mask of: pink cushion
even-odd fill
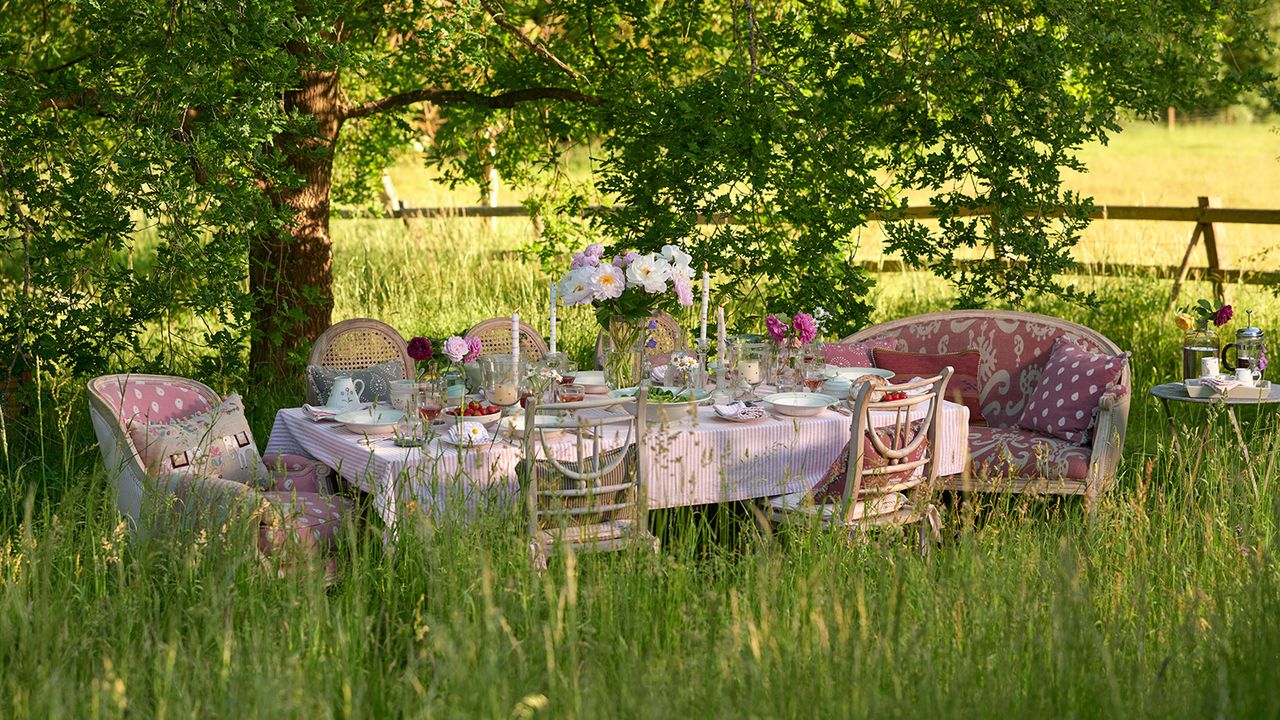
[[[876,348],[889,348],[893,347],[893,341],[888,339],[865,342],[845,342],[824,344],[822,349],[825,362],[830,365],[837,367],[875,367],[872,356],[872,351]]]
[[[149,471],[153,473],[188,472],[199,475],[211,475],[243,484],[262,485],[265,481],[267,473],[245,417],[243,401],[238,394],[231,394],[212,409],[163,422],[145,421],[136,417],[127,424],[131,440]]]
[[[971,472],[974,476],[989,479],[1006,479],[1016,477],[1032,477],[1052,480],[1073,479],[1087,479],[1091,454],[1089,449],[1055,438],[1013,428],[971,427],[968,434]]]
[[[97,377],[93,382],[93,388],[100,394],[122,423],[137,421],[163,422],[210,410],[212,403],[200,389],[181,378],[140,377],[125,375]]]
[[[280,453],[263,459],[271,478],[270,486],[265,489],[290,492],[309,493],[323,493],[328,490],[322,487],[316,471],[316,462],[304,457]]]
[[[349,499],[336,496],[322,496],[310,493],[264,492],[264,496],[270,504],[275,516],[260,526],[258,536],[259,549],[266,553],[291,558],[299,552],[311,552],[326,553],[332,550],[343,521],[351,512],[354,505]]]
[[[1091,437],[1091,431],[1097,420],[1099,401],[1108,388],[1119,381],[1128,353],[1116,356],[1088,352],[1069,339],[1061,337],[1056,341],[1044,370],[1018,422],[1020,428],[1056,437],[1078,445],[1087,445]]]
[[[1035,386],[1056,338],[1064,334],[1061,328],[1029,318],[956,316],[948,318],[932,318],[880,331],[865,341],[889,341],[894,349],[912,352],[939,354],[975,348],[981,354],[978,377],[982,415],[990,426],[1013,427],[1017,425],[1029,396]],[[1105,351],[1094,340],[1082,336],[1070,335],[1082,348],[1094,352]]]
[[[949,365],[954,370],[945,391],[945,398],[966,406],[970,411],[970,424],[976,425],[985,424],[979,393],[978,375],[981,357],[977,349],[941,354],[903,352],[889,349],[878,348],[873,351],[875,367],[895,371],[893,382],[897,384],[905,383],[917,377],[926,378],[938,375]]]
[[[815,503],[828,503],[842,501],[848,478],[849,459],[849,447],[847,443],[838,458],[811,491]],[[875,448],[870,438],[863,436],[864,470],[860,495],[865,495],[869,490],[899,483],[908,479],[916,472],[916,468],[880,475],[866,475],[864,471],[887,466],[887,461]],[[907,455],[903,462],[915,462],[926,456],[929,443],[926,438],[917,448]],[[912,422],[910,437],[904,438],[901,446],[906,447],[922,430],[922,422]],[[883,444],[890,447],[894,447],[889,427],[875,430]]]

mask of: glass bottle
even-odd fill
[[[1201,360],[1210,357],[1217,358],[1219,354],[1219,340],[1217,332],[1210,327],[1207,319],[1198,320],[1195,327],[1185,333],[1182,348],[1183,380],[1199,378],[1201,373]]]

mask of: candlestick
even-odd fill
[[[725,390],[726,386],[725,382],[727,369],[727,346],[725,320],[725,315],[723,306],[718,306],[717,313],[717,352],[716,354],[718,366],[716,376],[716,386],[718,391]]]
[[[557,283],[553,280],[550,284],[550,320],[549,349],[552,354],[557,353]]]
[[[519,318],[518,313],[513,313],[512,318],[511,332],[512,338],[512,361],[513,367],[518,367],[520,351],[520,339]]]
[[[700,345],[704,347],[707,343],[707,332],[708,314],[710,294],[710,286],[709,273],[704,263],[704,271],[702,277],[702,295],[700,319]]]

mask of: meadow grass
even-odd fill
[[[1277,716],[1272,694],[1280,672],[1280,574],[1276,559],[1280,505],[1280,436],[1274,411],[1241,412],[1258,472],[1258,492],[1247,482],[1220,411],[1187,409],[1179,415],[1188,442],[1206,425],[1211,438],[1201,459],[1171,451],[1167,426],[1145,388],[1176,376],[1179,335],[1162,314],[1168,283],[1124,277],[1078,279],[1106,299],[1096,310],[1038,297],[1021,307],[1094,326],[1133,353],[1133,411],[1120,481],[1086,520],[1078,500],[994,497],[947,505],[945,544],[923,561],[904,536],[888,532],[852,546],[821,530],[801,528],[772,539],[761,537],[741,505],[654,513],[663,552],[555,558],[542,578],[529,573],[519,517],[498,511],[466,525],[411,515],[392,553],[373,512],[343,532],[343,580],[327,588],[314,573],[277,581],[264,574],[244,546],[209,538],[173,543],[131,541],[119,521],[76,380],[42,376],[43,408],[21,421],[38,452],[17,454],[0,441],[0,515],[6,518],[0,558],[0,717],[696,717]],[[517,222],[492,233],[482,224],[355,222],[335,223],[336,318],[383,317],[407,334],[456,332],[483,318],[511,312],[544,324],[545,276],[515,252],[523,231]],[[919,273],[881,275],[872,295],[876,321],[949,306],[946,284]],[[247,398],[258,443],[263,445],[276,408],[301,402],[301,383],[265,388]],[[584,360],[596,330],[588,313],[564,313],[563,344]],[[1280,317],[1280,301],[1269,287],[1236,287],[1237,307],[1256,307],[1262,319]],[[1209,292],[1192,283],[1189,298]]]

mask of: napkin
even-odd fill
[[[466,421],[450,426],[444,434],[444,439],[451,444],[463,446],[476,446],[491,442],[492,437],[484,425],[471,421]]]
[[[666,373],[667,367],[665,364],[651,368],[650,376],[652,381],[660,385],[665,385],[666,381]]]
[[[762,408],[753,406],[749,406],[739,401],[727,404],[719,404],[713,405],[713,410],[719,415],[726,418],[735,419],[757,419],[765,417],[766,411]]]
[[[303,404],[302,409],[304,414],[313,421],[320,421],[333,419],[338,414],[352,410],[365,408],[370,405],[366,403],[362,403],[339,409],[336,409],[325,406],[315,406],[308,404]]]
[[[1201,378],[1201,383],[1212,388],[1215,393],[1225,395],[1235,388],[1247,386],[1246,384],[1230,376],[1215,376],[1209,377]]]

